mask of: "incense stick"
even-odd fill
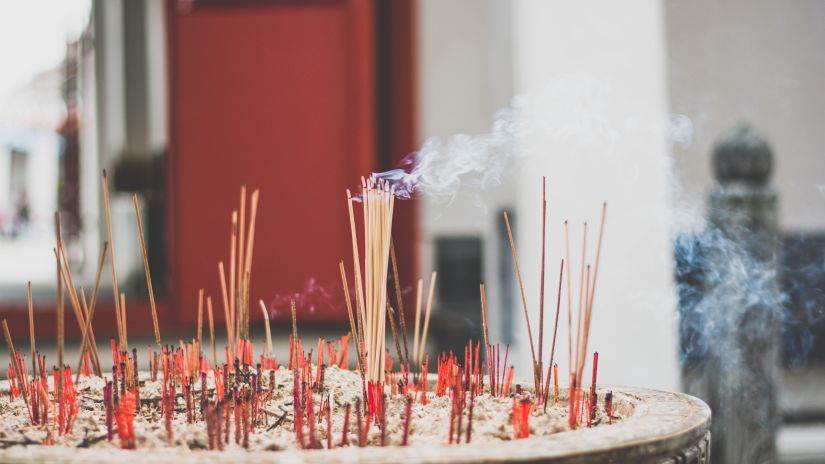
[[[363,376],[365,374],[363,365],[361,349],[362,348],[361,341],[362,339],[357,327],[354,316],[346,276],[345,268],[343,260],[339,262],[339,267],[341,275],[346,305],[348,310],[349,321],[356,351],[357,362],[358,368],[362,375]]]
[[[198,352],[202,354],[202,335],[203,317],[204,289],[200,288],[198,294],[198,302],[197,325],[197,342]]]
[[[265,328],[267,348],[267,353],[270,357],[273,351],[271,334],[270,321],[267,309],[263,300],[259,301],[264,318],[265,322]]]
[[[397,263],[397,259],[395,250],[394,241],[391,240],[390,247],[390,255],[393,273],[393,278],[395,285],[395,290],[398,310],[400,327],[403,340],[404,353],[407,365],[410,363],[407,337],[407,332],[405,320],[405,313],[404,309]]]
[[[235,276],[236,272],[236,257],[237,251],[236,249],[238,237],[238,215],[237,211],[233,211],[231,218],[232,225],[230,243],[230,268],[228,285],[229,287],[229,312],[230,318],[227,322],[231,335],[229,336],[230,342],[230,351],[235,352],[236,330],[236,300],[235,298],[236,284]]]
[[[35,353],[36,351],[34,325],[32,285],[30,280],[27,285],[28,318],[29,326],[30,349],[30,353],[32,364],[32,375],[37,378],[37,367]]]
[[[542,213],[541,236],[541,253],[540,276],[539,321],[538,361],[536,368],[538,377],[538,384],[540,387],[542,381],[541,376],[543,372],[543,343],[544,321],[545,291],[545,267],[546,245],[546,226],[547,212],[546,189],[546,177],[542,175]]]
[[[86,323],[83,329],[80,354],[80,359],[77,366],[82,365],[84,351],[89,344],[92,348],[93,358],[97,377],[102,375],[99,363],[99,357],[94,337],[91,335],[92,331],[91,325],[95,310],[96,304],[96,300],[103,269],[105,262],[105,258],[108,247],[108,242],[104,242],[101,249],[91,300],[88,317],[86,317]],[[79,375],[80,369],[78,366],[78,375],[77,379],[79,380]]]
[[[232,318],[230,311],[231,304],[228,298],[227,291],[226,277],[225,277],[223,261],[218,263],[218,268],[222,294],[226,329],[227,331],[227,341],[232,351],[233,347]]]
[[[429,289],[427,304],[425,317],[421,340],[419,356],[419,361],[423,360],[425,351],[429,325],[434,295],[434,291],[437,275],[437,271],[433,271],[431,278],[431,281]]]
[[[416,301],[415,326],[414,333],[414,346],[413,350],[414,356],[414,364],[420,364],[419,353],[419,344],[420,322],[422,303],[423,279],[419,279],[417,284]]]
[[[571,366],[574,375],[577,375],[580,355],[582,320],[582,310],[586,293],[585,282],[585,275],[587,267],[586,262],[587,240],[587,231],[588,225],[585,221],[583,225],[582,248],[579,293],[579,300],[577,322],[574,366]],[[581,379],[577,376],[576,379],[579,386],[581,385],[578,382]]]
[[[579,377],[581,377],[581,371],[583,370],[589,338],[590,327],[592,310],[595,293],[595,288],[599,265],[603,233],[606,214],[607,202],[603,203],[603,204],[596,249],[595,264],[593,270],[593,276],[592,285],[590,285],[590,292],[587,301],[585,315],[585,324],[583,342],[583,350],[581,356],[581,364],[579,372]]]
[[[568,329],[568,369],[572,369],[573,355],[572,341],[574,336],[572,330],[572,286],[570,252],[568,220],[565,220],[563,225],[565,248],[565,259],[567,263],[567,285]]]
[[[102,172],[102,182],[104,195],[104,202],[106,217],[108,237],[108,242],[111,249],[110,255],[111,261],[112,280],[116,317],[118,324],[118,338],[121,345],[121,350],[126,349],[123,338],[122,329],[122,316],[120,304],[120,294],[118,286],[116,259],[114,248],[112,223],[111,219],[110,198],[108,183],[107,171],[104,169]]]
[[[255,189],[251,196],[251,212],[248,232],[246,254],[244,264],[245,264],[244,298],[245,303],[244,306],[244,331],[246,338],[249,338],[249,310],[248,306],[250,282],[255,233],[256,226],[257,210],[259,195],[259,190]]]
[[[159,349],[161,348],[161,340],[159,330],[159,326],[155,299],[148,260],[148,255],[143,232],[139,209],[137,194],[134,194],[133,201],[140,245],[142,250],[143,262],[149,297],[150,306],[156,343]]]
[[[535,391],[540,391],[540,386],[536,372],[536,357],[528,311],[526,297],[517,256],[517,252],[512,233],[508,214],[505,210],[504,217],[513,259],[519,285],[523,308],[531,351],[532,361],[532,368],[535,386]]]
[[[491,360],[489,350],[491,345],[490,345],[488,329],[488,320],[486,296],[485,284],[482,282],[479,287],[480,287],[481,309],[482,317],[482,321],[483,335],[485,343],[485,350],[488,366]]]
[[[210,342],[212,354],[213,362],[213,369],[218,367],[215,344],[214,325],[213,313],[211,295],[207,299],[207,310],[208,320],[210,335]]]

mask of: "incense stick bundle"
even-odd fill
[[[354,264],[356,269],[356,301],[362,301],[358,311],[363,314],[364,328],[361,335],[366,346],[368,380],[381,383],[385,380],[385,350],[386,334],[387,274],[389,263],[392,224],[394,201],[394,189],[383,181],[371,178],[362,181],[362,200],[364,224],[364,241],[365,247],[363,260],[364,268],[363,288],[360,281],[360,258],[357,247],[357,236],[355,230],[351,196],[348,191],[348,202],[352,232]]]

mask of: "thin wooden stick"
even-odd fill
[[[14,368],[15,374],[26,404],[29,405],[28,392],[29,381],[23,377],[22,367],[18,364],[16,356],[16,350],[15,350],[6,319],[4,318],[2,321],[3,334],[6,341],[9,352],[10,360],[11,363]]]
[[[202,354],[203,351],[202,346],[202,338],[203,316],[204,292],[204,288],[200,288],[198,294],[198,306],[197,329],[197,339],[198,353]]]
[[[403,340],[404,354],[407,366],[410,363],[405,318],[405,313],[404,309],[397,263],[397,259],[395,250],[394,241],[391,241],[390,255],[393,274],[393,278],[395,286],[396,299],[399,317],[400,328]]]
[[[207,296],[207,310],[208,320],[210,335],[210,342],[212,354],[213,362],[213,369],[218,367],[215,344],[214,325],[213,312],[211,296]]]
[[[259,300],[260,306],[264,317],[265,323],[265,328],[267,348],[267,353],[270,357],[273,351],[271,334],[270,321],[267,309],[263,300]]]
[[[245,248],[246,206],[246,186],[242,184],[240,192],[239,229],[237,263],[238,280],[237,284],[236,297],[239,303],[242,299],[245,254],[244,252]],[[243,336],[241,329],[243,325],[243,313],[244,309],[242,305],[236,304],[236,340],[241,340]]]
[[[128,350],[128,335],[126,314],[125,307],[125,293],[120,293],[120,305],[122,313],[121,320],[122,320],[123,336],[124,346],[124,350]]]
[[[390,305],[388,300],[386,306],[387,315],[390,323],[391,331],[397,354],[399,362],[399,364],[403,363],[403,360],[401,348],[395,320],[393,308]]]
[[[569,231],[568,221],[565,219],[563,227],[564,232],[565,252],[567,267],[567,282],[568,332],[568,369],[572,375],[573,353],[572,341],[574,336],[572,330],[572,288],[571,267],[570,254]]]
[[[233,342],[232,317],[230,312],[231,304],[227,294],[227,286],[223,262],[221,261],[218,266],[219,275],[222,293],[226,329],[227,331],[227,341],[231,350],[234,345]]]
[[[58,250],[57,262],[57,338],[58,360],[58,375],[57,380],[58,404],[63,404],[63,383],[64,361],[64,305],[63,282],[61,268],[60,252]],[[57,222],[58,244],[58,249],[60,248],[60,235],[59,218]]]
[[[586,352],[588,345],[592,310],[595,293],[595,289],[599,266],[602,242],[606,214],[607,202],[603,203],[603,204],[598,237],[592,283],[590,286],[590,291],[586,307],[585,323],[583,349],[581,356],[581,365],[579,375],[581,377],[581,372],[584,367]]]
[[[541,250],[540,283],[539,321],[538,361],[538,365],[536,366],[538,378],[538,385],[542,384],[543,364],[543,343],[544,321],[545,291],[545,268],[546,246],[546,226],[547,212],[546,189],[546,177],[542,175],[542,199]]]
[[[564,273],[564,259],[562,259],[560,266],[556,311],[553,335],[551,346],[551,352],[550,361],[548,365],[547,376],[545,380],[544,393],[544,409],[546,412],[547,401],[549,390],[549,385],[551,378],[551,373],[554,363],[555,348],[559,317],[561,301],[562,281]]]
[[[346,190],[350,222],[353,256],[355,280],[355,286],[356,306],[359,322],[361,336],[366,339],[365,328],[366,320],[363,284],[360,261],[360,256],[356,232],[352,196],[350,190]]]
[[[586,262],[587,240],[587,232],[588,226],[587,222],[583,222],[583,229],[581,264],[579,291],[579,300],[577,321],[575,355],[575,364],[573,368],[574,375],[578,374],[578,369],[581,344],[582,314],[584,299],[586,295],[585,280],[585,275],[587,267]],[[580,378],[576,377],[577,385],[581,387]]]
[[[245,265],[245,287],[244,292],[245,308],[244,329],[246,337],[249,338],[249,310],[248,306],[252,260],[253,255],[256,224],[257,210],[259,195],[259,190],[255,189],[251,196],[251,210],[247,242],[246,255],[244,263]]]
[[[418,360],[423,360],[426,349],[426,344],[430,319],[437,275],[437,271],[433,271],[431,278],[431,281],[429,289],[427,304],[425,317],[421,340],[420,350]]]
[[[161,342],[156,304],[153,288],[148,260],[148,255],[144,237],[139,209],[137,194],[134,193],[133,200],[140,244],[142,250],[143,262],[149,296],[150,308],[152,317],[155,340],[160,351],[161,348]]]
[[[115,309],[118,326],[118,338],[121,350],[127,349],[124,343],[124,336],[122,332],[122,315],[120,305],[120,294],[118,286],[116,258],[114,248],[112,223],[111,219],[110,198],[108,183],[107,171],[104,169],[102,172],[102,181],[104,196],[104,202],[106,217],[108,237],[108,242],[111,249],[110,253],[112,277],[113,292],[115,303]]]
[[[421,316],[423,284],[423,279],[419,279],[417,283],[416,306],[414,336],[414,346],[413,350],[414,356],[414,362],[416,365],[420,364],[419,353],[420,322]]]
[[[490,355],[490,346],[488,327],[488,316],[485,285],[482,281],[480,284],[480,289],[481,307],[483,330],[483,335],[485,343],[485,353],[488,365],[492,367],[490,364],[491,360]]]
[[[298,339],[297,322],[297,318],[295,300],[292,298],[290,298],[291,314],[292,324],[293,346],[294,346],[293,353],[293,358],[291,361],[293,366],[298,366],[298,360],[300,356],[298,352]]]
[[[29,281],[27,285],[28,318],[29,326],[30,349],[30,353],[32,364],[32,375],[37,378],[37,366],[35,353],[36,351],[34,326],[33,305],[32,283]]]
[[[232,223],[230,246],[230,264],[229,279],[228,283],[229,287],[229,299],[230,309],[229,313],[230,317],[228,323],[231,329],[230,342],[230,351],[235,353],[236,327],[236,282],[235,278],[236,270],[236,263],[238,232],[238,215],[237,211],[233,211],[231,219]]]
[[[77,376],[79,382],[80,365],[82,365],[84,353],[86,349],[87,345],[91,346],[93,355],[92,358],[94,362],[97,376],[102,376],[99,363],[99,356],[92,332],[92,320],[94,315],[96,304],[96,300],[103,269],[105,262],[106,253],[108,248],[108,242],[104,242],[102,246],[99,258],[89,311],[83,331],[80,354],[80,358],[78,363]]]
[[[349,293],[349,289],[346,277],[345,265],[343,260],[339,262],[339,267],[341,275],[346,305],[347,306],[350,326],[356,350],[357,362],[359,371],[364,374],[361,349],[363,342],[354,318],[352,305]]]
[[[505,210],[504,216],[507,232],[518,280],[528,334],[531,351],[532,361],[532,368],[535,386],[535,391],[540,391],[540,386],[536,372],[536,368],[537,364],[534,344],[529,317],[525,292],[519,266],[516,249],[510,224],[508,213]]]

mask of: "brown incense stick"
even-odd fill
[[[259,302],[264,317],[265,323],[265,329],[267,348],[267,352],[268,356],[272,356],[273,349],[272,346],[272,341],[270,323],[269,315],[267,309],[263,300],[260,300]]]
[[[64,350],[64,306],[63,283],[61,268],[61,260],[58,252],[56,259],[57,267],[57,338],[58,360],[58,375],[56,380],[57,384],[58,400],[58,404],[63,404],[63,394]],[[60,235],[59,218],[57,222],[58,246],[60,243]]]
[[[210,344],[212,353],[213,363],[213,369],[218,367],[215,344],[214,325],[213,312],[211,296],[207,297],[207,312],[208,320],[210,335]]]
[[[246,247],[244,265],[244,306],[244,331],[246,338],[249,338],[249,295],[252,260],[253,255],[257,213],[257,209],[259,196],[259,190],[255,189],[251,196],[251,210]]]
[[[343,260],[339,262],[339,267],[341,275],[346,305],[347,306],[350,326],[353,337],[356,350],[357,363],[359,371],[363,374],[365,374],[362,363],[361,342],[362,339],[354,318],[352,305],[349,293],[349,288],[347,283],[345,267]]]
[[[232,317],[230,312],[231,305],[227,293],[227,286],[223,263],[222,261],[218,263],[218,268],[222,294],[224,312],[225,322],[227,333],[227,341],[231,350],[234,345],[233,342]]]
[[[543,370],[543,343],[544,321],[545,291],[545,267],[546,245],[546,224],[547,212],[546,189],[546,177],[542,176],[542,199],[541,250],[540,281],[539,321],[538,361],[536,368],[538,373],[538,385],[541,385],[542,378],[541,377]]]
[[[415,324],[414,331],[414,344],[413,351],[415,364],[420,364],[419,353],[420,322],[421,315],[423,284],[423,279],[419,279],[417,283],[416,302]]]
[[[135,214],[139,236],[140,245],[142,250],[143,262],[149,296],[150,306],[156,343],[159,349],[161,348],[161,340],[159,330],[159,326],[155,299],[148,260],[148,255],[144,237],[139,209],[137,194],[134,194],[133,199]]]
[[[572,288],[571,267],[570,254],[569,231],[568,221],[566,219],[563,224],[565,248],[565,259],[567,263],[567,290],[568,336],[568,369],[572,369],[573,359],[573,351],[572,342],[574,335],[572,331]]]
[[[535,384],[535,391],[540,391],[540,384],[536,373],[537,369],[537,364],[534,344],[528,311],[527,302],[517,256],[517,252],[512,233],[508,214],[505,210],[504,217],[509,241],[516,271],[523,307],[524,314],[526,323],[531,351],[532,361],[532,368]]]
[[[604,226],[606,214],[607,202],[603,203],[603,204],[596,250],[595,263],[593,270],[593,276],[592,285],[590,285],[590,291],[587,299],[585,319],[583,350],[581,356],[581,364],[579,373],[579,377],[581,377],[581,372],[584,367],[584,361],[588,344],[591,321],[591,317],[593,304],[593,300],[595,295],[595,289],[598,272]]]
[[[126,314],[125,305],[125,293],[120,293],[120,305],[122,314],[121,317],[123,333],[124,350],[128,350],[128,335]]]
[[[201,353],[203,352],[202,345],[202,337],[203,317],[204,289],[200,288],[198,294],[198,304],[197,327],[197,340],[198,352]]]
[[[398,269],[394,241],[391,241],[390,255],[393,274],[393,278],[395,286],[396,299],[398,310],[399,323],[403,341],[405,359],[408,366],[410,364],[405,316]]]
[[[394,311],[387,300],[386,308],[388,319],[389,319],[393,340],[395,345],[399,363],[403,363],[402,351],[401,350],[394,314]]]
[[[424,359],[424,354],[426,350],[426,344],[430,319],[437,275],[437,270],[432,273],[428,296],[426,311],[420,346],[420,350],[418,358],[419,362]]]
[[[125,350],[124,337],[122,330],[122,314],[120,306],[120,294],[118,286],[116,258],[114,248],[112,223],[111,218],[110,199],[107,172],[104,168],[102,172],[102,181],[104,196],[104,202],[106,217],[108,237],[108,242],[111,248],[110,254],[111,262],[113,292],[115,303],[115,309],[118,326],[118,337],[121,350]]]
[[[33,306],[32,283],[29,281],[27,285],[28,318],[29,325],[30,353],[32,364],[32,375],[37,378],[37,366],[35,352],[36,354],[35,335],[34,327]]]
[[[231,218],[232,225],[230,243],[230,266],[228,286],[229,286],[229,312],[230,318],[227,322],[231,333],[230,338],[230,351],[235,352],[236,328],[236,301],[235,297],[236,287],[236,282],[235,278],[236,272],[236,263],[238,232],[238,215],[237,211],[233,211]]]
[[[300,356],[297,349],[298,345],[298,341],[297,320],[295,300],[292,298],[290,298],[291,313],[292,325],[292,330],[294,351],[292,362],[294,366],[298,366],[298,360]]]
[[[352,196],[350,190],[346,191],[347,196],[348,210],[350,222],[353,256],[355,280],[355,292],[356,306],[359,324],[359,331],[362,337],[366,338],[365,329],[365,324],[366,318],[364,304],[363,283],[361,270],[360,259],[355,223]]]
[[[82,365],[83,357],[87,345],[90,345],[92,349],[92,358],[95,365],[96,376],[101,376],[102,374],[99,363],[99,356],[94,338],[92,335],[92,328],[91,324],[94,314],[96,305],[96,301],[108,246],[108,242],[104,242],[101,249],[90,305],[89,314],[86,320],[86,324],[83,329],[80,354],[80,359],[77,366]],[[80,369],[78,366],[78,375],[77,379],[79,380],[79,375]]]
[[[582,321],[582,313],[584,302],[584,298],[586,294],[585,281],[585,274],[588,267],[586,264],[587,238],[587,233],[588,225],[585,221],[583,225],[582,248],[579,290],[579,300],[577,320],[575,353],[574,366],[572,366],[574,375],[578,374],[578,368],[580,353]],[[578,382],[580,379],[576,376],[577,385],[582,386]]]
[[[488,364],[488,366],[491,361],[489,350],[491,345],[490,346],[488,327],[488,316],[485,285],[483,282],[480,285],[481,310],[482,316],[482,322],[483,334],[485,345],[485,352]]]

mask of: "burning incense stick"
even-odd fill
[[[419,356],[418,357],[420,363],[424,358],[424,354],[426,350],[426,344],[430,319],[434,295],[434,291],[437,277],[437,273],[435,270],[432,274],[429,290],[424,324],[422,332]]]
[[[148,260],[148,255],[144,237],[139,209],[137,194],[134,194],[133,201],[140,245],[142,250],[143,262],[149,297],[150,306],[156,343],[160,350],[161,342],[156,305],[153,288]]]
[[[210,344],[212,353],[213,363],[213,368],[216,369],[218,368],[215,343],[214,326],[212,303],[211,296],[207,297],[207,310],[208,320],[210,335]],[[269,335],[268,322],[267,320],[267,335]],[[269,347],[270,351],[271,351],[271,346]]]
[[[481,310],[482,314],[483,334],[485,346],[485,352],[488,365],[491,361],[489,349],[491,347],[489,339],[488,324],[487,308],[486,295],[485,284],[482,282],[480,285]]]
[[[513,237],[508,214],[505,210],[504,217],[513,259],[519,285],[528,335],[531,351],[532,361],[532,365],[535,387],[535,391],[540,391],[541,385],[538,378],[537,371],[537,364],[534,344],[532,334],[524,288],[519,265],[516,248]]]
[[[104,202],[106,217],[108,238],[108,242],[111,248],[110,256],[111,260],[112,281],[115,304],[115,309],[118,326],[118,335],[121,351],[126,349],[124,337],[122,330],[122,316],[120,304],[120,294],[118,286],[116,258],[114,248],[112,223],[111,219],[110,198],[108,183],[107,171],[104,169],[102,172],[102,182],[104,195]]]
[[[362,334],[366,349],[368,377],[371,382],[384,383],[386,358],[384,354],[386,336],[387,274],[389,261],[394,199],[394,190],[385,182],[371,178],[362,181],[362,200],[365,229],[364,236],[365,249],[364,262],[364,292],[363,307],[365,328]],[[356,295],[362,291],[359,280],[360,266],[354,224],[354,215],[350,209],[354,259],[356,263]],[[352,207],[352,198],[348,191],[348,206]]]

